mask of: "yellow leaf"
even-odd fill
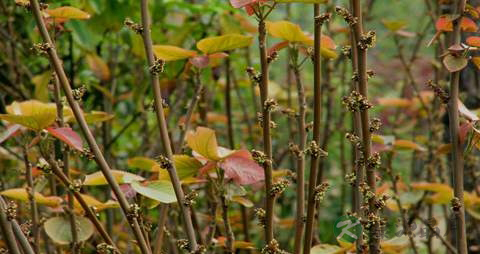
[[[434,192],[434,194],[428,197],[427,200],[429,203],[438,204],[448,204],[451,200],[453,197],[453,191],[451,187],[446,184],[438,183],[418,182],[420,183],[412,183],[411,185],[412,189],[417,190],[424,190]]]
[[[36,203],[52,207],[58,207],[63,201],[60,197],[54,196],[49,196],[47,197],[38,192],[34,192],[34,198],[36,202]],[[26,189],[27,188],[13,188],[15,189],[10,189],[0,192],[0,195],[16,200],[27,201],[29,200],[29,195]]]
[[[108,66],[103,59],[98,56],[98,55],[92,53],[86,55],[86,60],[90,68],[93,72],[96,77],[102,81],[108,81],[110,78],[110,70]]]
[[[106,113],[107,112],[97,111],[92,111],[89,113],[84,113],[84,115],[86,122],[91,124],[101,122],[108,121],[114,118],[114,115]]]
[[[401,107],[407,107],[411,106],[413,102],[409,99],[401,98],[378,98],[377,100],[378,104],[382,106]]]
[[[395,148],[398,149],[409,149],[418,151],[423,152],[427,150],[426,148],[414,142],[407,140],[395,140],[394,145]]]
[[[187,50],[179,47],[168,45],[154,45],[153,48],[156,57],[165,61],[172,61],[184,59],[193,57],[197,55],[197,52],[192,50]]]
[[[56,116],[56,105],[52,103],[45,103],[35,100],[30,100],[19,103],[15,102],[6,107],[8,114],[0,114],[0,118],[9,122],[19,124],[26,127],[34,130],[39,131],[49,126],[55,122]]]
[[[124,183],[130,183],[133,181],[142,181],[145,179],[142,177],[128,172],[117,170],[110,170],[111,173],[115,179],[119,184]],[[87,175],[86,175],[84,180],[83,185],[89,186],[104,185],[108,184],[107,180],[106,179],[101,171],[97,171],[97,172]]]
[[[251,45],[254,38],[250,36],[246,36],[238,34],[228,34],[226,35],[211,37],[209,37],[201,40],[196,44],[197,48],[205,54],[210,54],[220,52],[246,47]]]
[[[275,22],[266,22],[266,27],[269,34],[274,37],[283,39],[292,42],[308,43],[312,40],[302,30],[300,26],[291,22],[287,21],[277,21]]]
[[[196,131],[187,133],[186,139],[189,147],[196,152],[202,156],[209,160],[216,161],[220,160],[220,157],[218,153],[218,147],[216,138],[214,130],[208,128],[202,127],[197,127]]]
[[[382,22],[389,31],[395,32],[402,29],[406,27],[407,23],[406,21],[396,21],[382,20]]]
[[[111,200],[106,201],[108,202],[102,202],[98,200],[91,196],[83,194],[80,194],[89,207],[94,207],[98,212],[106,209],[113,208],[118,208],[119,206],[118,202]],[[75,197],[74,204],[75,210],[80,213],[84,211],[77,199]]]
[[[282,20],[283,21],[269,22],[266,23],[267,30],[271,36],[285,40],[294,43],[302,43],[310,46],[314,46],[314,39],[306,34],[299,25],[293,23],[288,21]],[[328,36],[322,35],[321,38],[321,47],[320,52],[323,57],[328,58],[335,58],[339,55],[333,50],[337,47],[336,46],[332,39]]]
[[[57,19],[88,19],[90,18],[90,14],[83,11],[77,8],[69,6],[64,6],[58,8],[45,10],[47,11],[46,12],[49,16],[54,18]]]

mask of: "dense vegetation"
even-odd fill
[[[0,1],[0,253],[137,253],[148,254],[173,253],[314,253],[480,253],[480,211],[479,156],[480,143],[479,112],[480,66],[478,26],[480,5],[476,0],[377,1],[373,0],[158,0],[65,0],[59,1],[18,0]]]

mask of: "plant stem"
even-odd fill
[[[72,92],[69,82],[62,65],[61,61],[58,56],[53,43],[48,32],[42,17],[38,0],[30,0],[31,9],[33,13],[42,38],[48,47],[47,52],[49,56],[51,64],[57,74],[64,93],[77,121],[95,157],[97,163],[112,190],[116,196],[125,215],[130,214],[130,206],[126,199],[117,182],[111,173],[111,169],[107,163],[91,132],[83,115],[83,113],[79,105],[74,98]],[[137,218],[128,216],[129,220],[129,224],[132,228],[138,244],[141,249],[143,254],[149,254],[150,250],[146,246]]]
[[[2,233],[3,237],[4,242],[5,241],[9,251],[13,254],[19,254],[21,253],[16,242],[15,237],[12,230],[12,227],[7,218],[6,209],[3,203],[0,209],[0,229]]]
[[[395,175],[393,172],[393,168],[392,164],[393,162],[394,152],[393,151],[388,153],[387,158],[387,166],[386,170],[392,182],[392,188],[394,192],[395,195],[394,200],[395,200],[400,212],[400,216],[402,221],[403,230],[404,234],[408,236],[409,242],[412,249],[415,254],[418,254],[418,252],[412,233],[410,226],[408,223],[406,215],[406,210],[403,208],[402,203],[400,199],[400,194],[398,190],[398,184],[399,176]]]
[[[203,88],[203,84],[201,83],[200,76],[200,70],[197,70],[194,75],[194,81],[196,88],[194,95],[189,105],[183,126],[181,130],[180,136],[176,146],[175,150],[177,153],[181,152],[181,148],[183,144],[187,131],[188,131],[193,113],[197,104],[200,99]]]
[[[167,219],[168,214],[168,210],[169,208],[167,204],[161,204],[159,207],[159,218],[158,222],[157,231],[156,242],[155,242],[153,254],[161,254],[163,250],[162,251],[164,233],[164,229]]]
[[[54,74],[54,98],[56,106],[57,114],[57,119],[59,127],[64,127],[63,105],[60,98],[60,86],[58,76]],[[68,213],[70,223],[72,238],[72,252],[77,254],[78,250],[78,238],[77,227],[73,213]],[[63,144],[62,142],[58,142],[61,151],[63,151],[63,154],[61,154],[63,161],[64,172],[67,177],[70,178],[69,169],[69,158],[68,160],[69,151],[68,147]],[[68,192],[68,207],[71,212],[74,206],[72,193]]]
[[[357,47],[358,61],[358,77],[359,81],[358,83],[359,87],[358,92],[366,99],[368,98],[367,63],[367,49],[366,45],[361,45],[361,39],[364,35],[363,28],[363,22],[361,4],[361,0],[353,0],[352,13],[357,20],[353,27],[356,45],[352,45],[352,47]],[[366,170],[367,182],[369,189],[372,193],[375,193],[376,183],[375,168],[366,162],[372,157],[371,146],[371,138],[369,114],[368,110],[366,109],[360,111],[360,115],[362,135],[361,134],[363,153],[363,159]],[[378,221],[372,223],[369,233],[370,238],[369,243],[369,249],[370,253],[380,253],[380,225]],[[375,205],[375,198],[369,199],[369,213],[374,217],[378,214]]]
[[[467,253],[467,244],[465,220],[464,200],[463,196],[464,188],[464,182],[463,178],[464,174],[464,167],[463,148],[459,141],[459,109],[458,105],[459,95],[459,84],[461,71],[451,72],[450,83],[450,96],[448,105],[449,121],[450,136],[452,147],[452,163],[454,196],[456,200],[460,204],[457,211],[453,211],[456,219],[456,241],[457,253],[462,254]],[[466,4],[466,0],[455,0],[454,13],[459,15],[459,17],[453,21],[453,41],[452,45],[459,45],[461,42],[460,20],[462,19]]]
[[[189,208],[186,204],[183,190],[174,165],[172,162],[172,167],[168,170],[171,181],[173,185],[179,207],[183,217],[185,230],[187,234],[191,250],[196,251],[198,246],[190,214]],[[163,110],[162,98],[158,76],[152,73],[151,77],[152,81],[152,86],[154,93],[155,110],[160,134],[162,141],[163,149],[168,159],[172,161],[173,154],[165,117]],[[144,29],[142,34],[143,36],[144,45],[148,61],[149,67],[153,66],[155,63],[155,58],[154,58],[152,41],[150,33],[150,16],[148,10],[148,0],[142,0],[141,3],[142,25]]]
[[[296,182],[297,186],[296,195],[297,203],[296,210],[296,224],[295,229],[294,252],[295,254],[299,254],[301,251],[304,225],[305,195],[305,156],[304,152],[305,150],[307,137],[305,120],[306,116],[306,106],[305,89],[301,79],[300,68],[297,63],[298,51],[289,55],[297,59],[292,59],[293,64],[292,68],[295,78],[297,87],[298,107],[298,113],[297,117],[298,125],[298,153],[296,153],[296,158],[297,162],[296,167]],[[297,50],[296,48],[291,50]]]
[[[35,254],[35,253],[30,243],[25,235],[21,229],[20,226],[15,218],[10,218],[10,223],[13,230],[13,233],[18,241],[22,249],[25,254]],[[7,206],[7,205],[5,201],[1,195],[0,197],[0,209],[2,212],[6,210]]]
[[[233,149],[235,148],[234,136],[233,127],[233,122],[231,96],[231,77],[230,56],[228,56],[225,61],[225,74],[226,78],[225,95],[225,103],[227,119],[227,123],[228,139],[230,148]]]
[[[321,36],[322,22],[320,22],[320,4],[314,4],[314,51],[313,55],[314,75],[314,104],[313,109],[314,113],[313,128],[313,136],[312,145],[319,146],[320,142],[321,115],[322,111],[322,93],[321,81],[322,77],[321,68],[321,59],[320,48]],[[311,153],[311,165],[309,178],[308,192],[307,213],[304,243],[303,250],[303,254],[309,254],[311,249],[315,220],[314,221],[316,203],[314,194],[317,183],[316,183],[320,158],[318,153]]]
[[[260,56],[261,70],[260,92],[261,96],[262,115],[263,147],[264,153],[267,157],[264,167],[265,176],[266,212],[265,239],[268,245],[274,238],[273,221],[273,213],[275,198],[270,192],[272,187],[272,155],[271,132],[270,126],[271,118],[271,114],[270,109],[266,106],[266,102],[268,99],[269,93],[268,89],[269,75],[268,71],[269,65],[267,59],[266,30],[266,25],[265,21],[266,17],[262,15],[259,19],[258,28],[259,35],[258,36]]]
[[[358,216],[362,217],[363,215],[361,210],[362,194],[360,189],[360,185],[364,182],[364,169],[362,164],[360,163],[361,153],[360,149],[358,148],[356,144],[352,144],[353,154],[353,172],[355,175],[355,180],[352,188],[353,202],[352,207],[352,211]],[[358,48],[356,47],[357,43],[353,29],[350,33],[351,49],[352,69],[352,73],[358,73]],[[353,112],[353,133],[360,138],[362,137],[361,130],[360,112]],[[362,247],[363,243],[363,233],[359,235],[359,236],[356,242],[356,249],[360,251]],[[352,80],[352,86],[351,91],[358,91],[359,85],[357,80]],[[355,0],[350,0],[351,9],[353,9],[353,1]]]
[[[234,236],[231,225],[230,224],[228,214],[228,206],[225,194],[223,193],[220,198],[222,207],[222,215],[225,229],[226,239],[227,237],[226,244],[226,253],[232,254],[234,251]]]
[[[33,247],[36,253],[39,251],[39,229],[38,210],[37,205],[34,194],[35,193],[32,172],[32,167],[28,157],[28,150],[27,145],[23,145],[23,153],[26,173],[28,198],[29,199],[32,221],[32,235]]]

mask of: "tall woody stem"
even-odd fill
[[[301,247],[304,224],[303,217],[304,219],[305,201],[305,185],[304,187],[305,178],[304,174],[305,168],[305,157],[306,139],[307,137],[305,120],[306,116],[306,110],[307,106],[304,86],[301,79],[300,68],[299,64],[297,63],[298,53],[297,49],[291,49],[296,51],[289,54],[293,59],[291,60],[292,64],[292,69],[294,73],[297,87],[298,101],[298,112],[297,116],[298,128],[298,147],[293,150],[296,156],[297,163],[296,167],[297,181],[297,189],[296,193],[297,203],[295,235],[294,246],[294,253],[299,254],[301,251]]]
[[[307,213],[305,229],[305,233],[303,254],[309,254],[311,248],[315,222],[315,209],[316,205],[315,196],[315,190],[321,152],[319,147],[320,141],[321,116],[322,110],[322,94],[321,81],[322,77],[321,68],[321,55],[320,53],[321,31],[323,23],[330,17],[330,14],[326,14],[320,15],[320,4],[314,4],[314,20],[315,24],[314,29],[314,51],[313,55],[314,73],[314,104],[313,139],[310,145],[311,155],[311,165],[309,178],[308,192]]]
[[[134,216],[128,216],[126,215],[131,215],[131,208],[112,173],[110,168],[103,155],[91,132],[83,115],[82,110],[73,95],[71,87],[62,65],[60,58],[58,56],[43,19],[38,0],[30,0],[31,9],[33,13],[42,38],[46,46],[46,50],[49,56],[50,62],[59,78],[60,83],[69,104],[80,127],[82,132],[86,139],[88,144],[94,155],[97,163],[108,183],[118,200],[122,210],[128,219],[138,244],[143,254],[150,254],[151,252],[147,247],[146,243],[139,225],[137,218]]]
[[[274,239],[273,220],[273,213],[275,198],[274,196],[270,194],[272,187],[272,151],[271,128],[270,124],[271,120],[271,106],[269,106],[269,92],[268,88],[269,76],[269,65],[267,57],[266,32],[266,23],[265,21],[268,15],[274,7],[274,5],[265,13],[261,10],[257,18],[259,19],[258,28],[259,35],[258,36],[260,57],[261,69],[260,92],[261,97],[262,115],[263,145],[263,151],[267,158],[263,166],[265,174],[266,205],[265,207],[266,213],[265,238],[268,245]]]
[[[155,109],[160,135],[162,141],[163,150],[166,154],[166,156],[170,162],[172,162],[173,154],[170,138],[168,133],[167,124],[164,113],[159,80],[158,73],[151,71],[151,79],[154,96]],[[170,167],[168,170],[169,175],[174,188],[178,203],[183,217],[185,230],[188,238],[191,250],[195,251],[198,247],[189,208],[186,203],[184,193],[174,164],[170,163]],[[141,8],[143,32],[143,37],[144,45],[150,69],[156,64],[150,31],[150,17],[148,9],[148,0],[141,0]]]
[[[452,164],[454,197],[453,208],[456,221],[456,241],[457,253],[462,254],[467,253],[467,245],[465,219],[464,200],[463,196],[464,188],[464,163],[463,148],[459,141],[459,112],[458,108],[459,88],[460,77],[461,71],[451,72],[450,83],[450,97],[448,105],[450,135],[452,147]],[[453,32],[452,45],[460,45],[461,41],[460,21],[465,10],[466,0],[455,0],[454,13],[460,16],[453,21]]]

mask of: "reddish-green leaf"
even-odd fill
[[[69,127],[67,127],[55,128],[51,127],[46,129],[47,131],[55,137],[59,139],[69,145],[75,149],[79,151],[83,151],[83,143],[81,137]]]

